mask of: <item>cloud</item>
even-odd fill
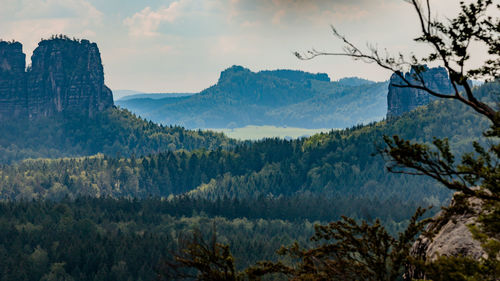
[[[150,0],[146,1],[126,0],[0,0],[0,37],[6,40],[15,39],[22,42],[28,57],[41,37],[46,38],[53,34],[63,33],[71,37],[87,38],[98,43],[106,65],[107,81],[119,88],[137,88],[145,91],[176,90],[198,90],[211,84],[219,77],[217,71],[233,64],[243,64],[253,69],[290,68],[312,71],[331,71],[332,77],[339,78],[345,76],[356,75],[379,80],[385,79],[386,75],[374,67],[353,63],[336,58],[321,58],[307,62],[296,60],[291,51],[305,51],[313,47],[327,51],[341,51],[342,43],[333,39],[328,25],[333,24],[352,41],[361,46],[366,42],[373,42],[393,52],[418,51],[411,40],[419,34],[411,6],[402,0]],[[431,0],[437,15],[446,16],[455,11],[459,3],[455,0]],[[169,63],[156,63],[162,60]]]
[[[149,37],[158,35],[158,29],[161,23],[166,22],[172,23],[177,19],[182,16],[182,11],[183,7],[187,5],[188,0],[180,0],[171,3],[168,7],[161,8],[157,10],[152,10],[149,6],[145,8],[141,11],[136,13],[132,16],[125,19],[123,22],[129,29],[129,34],[133,36],[145,36]]]
[[[318,24],[323,25],[331,23],[332,19],[340,21],[351,20],[358,20],[369,15],[369,11],[374,11],[376,7],[374,3],[378,1],[358,0],[268,0],[219,0],[225,2],[230,16],[230,20],[234,22],[255,22],[253,21],[265,22],[275,25],[306,24]]]
[[[43,1],[35,0],[23,0],[19,1],[7,0],[2,0],[2,8],[0,12],[0,38],[17,40],[23,43],[25,50],[29,58],[29,53],[35,48],[40,38],[47,38],[54,34],[66,34],[71,37],[92,37],[96,35],[96,31],[102,24],[104,15],[87,0],[47,0]]]
[[[272,23],[275,24],[280,24],[282,20],[285,16],[286,15],[286,11],[284,10],[278,10],[274,15],[272,19]]]
[[[102,21],[103,14],[90,3],[85,0],[48,0],[44,1],[28,0],[21,1],[21,9],[17,10],[15,14],[14,14],[16,18],[36,20],[37,19],[60,19],[64,18],[69,19],[75,19],[84,20],[83,24],[88,24],[91,22],[96,23]]]
[[[323,11],[320,18],[334,19],[334,20],[343,22],[346,21],[355,21],[360,20],[370,15],[369,11],[363,7],[359,7],[350,5],[337,5],[331,9]]]

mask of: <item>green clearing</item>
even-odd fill
[[[229,137],[234,139],[243,140],[258,140],[266,138],[279,138],[294,139],[302,137],[309,137],[316,134],[322,133],[326,133],[332,130],[338,130],[325,128],[317,129],[313,129],[290,127],[279,127],[266,125],[262,126],[249,125],[244,127],[231,129],[230,128],[208,129],[209,130],[218,132],[222,132]]]

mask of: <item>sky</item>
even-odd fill
[[[332,36],[330,25],[334,25],[338,30],[359,46],[373,45],[392,53],[410,53],[423,54],[429,49],[412,41],[419,33],[416,16],[411,5],[402,0],[142,0],[0,0],[0,38],[4,40],[14,40],[22,42],[28,60],[41,38],[47,38],[54,34],[64,34],[70,37],[85,38],[97,43],[100,49],[104,67],[106,84],[112,89],[127,89],[146,92],[197,92],[216,83],[221,71],[233,65],[241,65],[254,71],[280,69],[296,69],[315,73],[326,72],[332,80],[355,76],[377,81],[387,80],[391,74],[374,65],[339,57],[321,57],[308,61],[299,60],[293,55],[294,51],[304,52],[313,48],[326,51],[342,51],[342,44]],[[450,16],[458,10],[458,0],[432,0],[436,18]]]

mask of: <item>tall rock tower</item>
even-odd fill
[[[25,61],[25,55],[22,50],[22,44],[18,42],[6,42],[2,41],[0,44],[0,119],[4,119],[13,116],[18,116],[27,115],[27,99],[26,84]]]
[[[435,99],[435,97],[422,90],[412,88],[398,87],[394,85],[406,85],[398,75],[393,74],[390,79],[389,90],[387,99],[388,105],[387,118],[399,116],[420,106],[425,105]],[[423,80],[424,80],[427,87],[439,93],[446,94],[450,94],[454,92],[446,69],[442,67],[428,69],[422,73]],[[412,83],[417,85],[421,84],[415,79],[415,73],[413,69],[410,73],[405,73],[405,78]]]
[[[34,51],[32,58],[32,66],[25,72],[25,56],[22,52],[22,46],[19,42],[12,43],[0,42],[0,118],[21,117],[37,118],[43,116],[50,116],[60,112],[77,113],[92,116],[101,111],[113,106],[113,99],[111,90],[104,83],[104,74],[99,50],[96,44],[85,40],[73,40],[61,36],[46,40],[42,40]]]

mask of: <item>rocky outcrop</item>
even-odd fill
[[[387,118],[399,116],[406,112],[413,110],[416,108],[427,104],[436,98],[424,91],[413,88],[399,87],[396,85],[407,85],[403,81],[397,74],[393,74],[390,79],[388,96],[387,97],[388,109],[387,114]],[[441,67],[431,68],[421,73],[426,86],[432,90],[442,94],[451,94],[453,90],[448,74],[445,68]],[[420,85],[415,76],[415,71],[413,70],[403,75],[412,84]]]
[[[85,40],[74,40],[64,37],[58,37],[48,40],[44,40],[39,43],[31,58],[32,66],[25,72],[25,56],[22,52],[22,46],[20,42],[9,43],[0,41],[0,118],[23,117],[35,118],[39,116],[50,116],[60,112],[77,112],[91,116],[113,105],[112,91],[104,85],[104,73],[99,50],[96,44]]]
[[[22,45],[18,42],[0,42],[0,120],[12,116],[18,116],[27,114],[27,97],[26,84],[25,61],[25,55],[22,51]]]
[[[482,213],[484,204],[482,200],[477,198],[468,198],[467,201],[468,208],[463,209],[459,214],[446,215],[446,211],[442,211],[433,218],[432,223],[427,226],[426,231],[435,234],[430,237],[426,235],[421,235],[414,244],[411,250],[411,256],[427,262],[432,262],[437,260],[441,256],[456,257],[460,256],[467,257],[477,260],[489,258],[486,252],[481,246],[481,242],[475,239],[468,227],[477,224],[478,216]],[[422,273],[416,272],[412,267],[406,274],[413,279],[425,278]],[[455,197],[450,206],[454,207],[456,204]]]
[[[461,214],[455,214],[449,217],[445,217],[443,211],[436,216],[434,222],[429,227],[430,230],[436,228],[437,234],[431,239],[424,236],[420,237],[414,245],[412,250],[414,255],[423,257],[428,261],[435,261],[440,255],[449,256],[467,256],[476,259],[487,258],[487,254],[483,249],[480,242],[473,238],[468,226],[473,225],[477,223],[477,219],[482,210],[483,203],[479,198],[468,199],[468,204],[469,208]],[[456,203],[452,202],[452,206]]]
[[[331,81],[327,74],[321,73],[314,74],[301,71],[289,70],[279,70],[252,72],[250,69],[240,66],[235,65],[221,72],[220,77],[216,85],[215,85],[199,94],[203,96],[211,96],[212,101],[226,100],[231,99],[230,103],[235,103],[250,105],[256,104],[269,107],[274,107],[285,106],[290,104],[304,101],[310,98],[314,93],[315,89],[312,89],[312,85],[318,83],[327,83]]]

